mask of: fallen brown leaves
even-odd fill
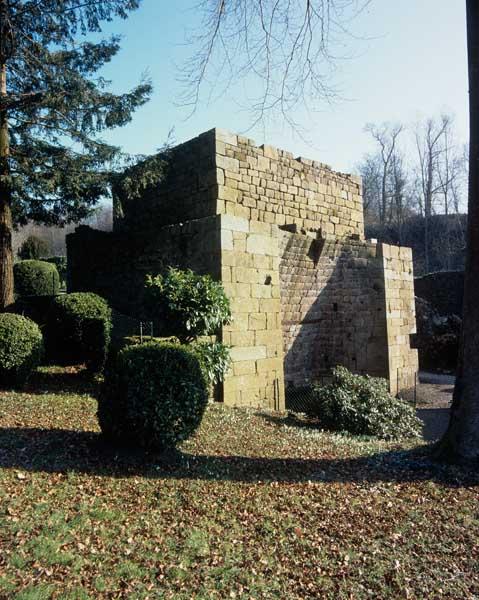
[[[197,435],[182,446],[180,453],[163,456],[131,454],[104,445],[98,432],[92,388],[78,374],[58,369],[47,373],[25,393],[3,393],[0,397],[0,598],[39,599],[107,599],[342,598],[479,598],[479,541],[478,483],[470,473],[431,463],[426,446],[396,445],[319,432],[306,422],[276,415],[211,406]]]

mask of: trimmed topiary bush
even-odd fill
[[[42,334],[37,324],[25,317],[9,313],[1,313],[0,318],[0,386],[5,387],[18,387],[24,385],[33,371],[40,363],[43,353],[43,341]]]
[[[335,431],[346,431],[356,435],[365,435],[374,436],[385,439],[398,439],[418,436],[421,430],[421,422],[416,416],[413,408],[402,400],[394,398],[389,392],[386,380],[367,376],[354,375],[343,367],[336,367],[333,372],[333,383],[323,386],[314,386],[314,400],[309,413],[318,418],[323,428]]]
[[[192,435],[200,424],[208,401],[207,385],[199,361],[189,347],[172,344],[162,344],[154,341],[138,345],[125,347],[109,365],[98,403],[98,415],[100,427],[106,437],[116,442],[147,449],[160,450],[172,448]]]
[[[60,283],[59,275],[55,265],[44,261],[34,260],[24,260],[14,264],[14,275],[15,293],[18,297],[41,296],[53,296],[59,293]]]
[[[47,321],[46,336],[47,354],[49,361],[61,364],[74,364],[85,362],[89,370],[97,373],[103,369],[106,359],[110,342],[112,324],[111,319],[111,310],[104,299],[94,293],[79,292],[55,297]]]
[[[61,285],[64,286],[66,285],[67,273],[67,256],[51,256],[53,257],[43,258],[44,261],[55,265],[57,269],[59,276]]]

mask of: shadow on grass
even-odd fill
[[[417,416],[423,421],[423,436],[426,441],[437,441],[442,438],[448,427],[450,416],[450,408],[426,408],[424,409],[418,409],[416,412]]]
[[[36,472],[64,473],[68,472],[115,477],[141,476],[147,478],[160,478],[246,482],[403,482],[434,480],[448,486],[466,486],[479,485],[479,473],[473,471],[435,463],[431,457],[431,446],[419,446],[411,450],[397,450],[352,458],[339,459],[321,458],[315,459],[194,455],[180,452],[158,455],[120,450],[106,443],[100,433],[50,429],[5,428],[0,430],[0,467]]]

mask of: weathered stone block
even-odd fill
[[[267,346],[248,346],[246,347],[233,347],[231,350],[231,357],[234,362],[239,361],[243,361],[258,360],[263,358],[267,358]]]

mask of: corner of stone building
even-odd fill
[[[224,288],[231,301],[233,322],[222,329],[222,342],[231,347],[232,367],[222,386],[223,402],[231,406],[248,406],[281,410],[285,409],[283,353],[279,280],[279,261],[278,230],[274,225],[251,221],[245,218],[227,214],[219,215],[221,244],[221,279]]]
[[[395,246],[381,243],[378,247],[383,266],[386,309],[386,320],[390,390],[393,395],[408,395],[415,387],[417,373],[419,369],[418,354],[416,349],[411,348],[411,336],[416,333],[413,260],[411,248]]]

